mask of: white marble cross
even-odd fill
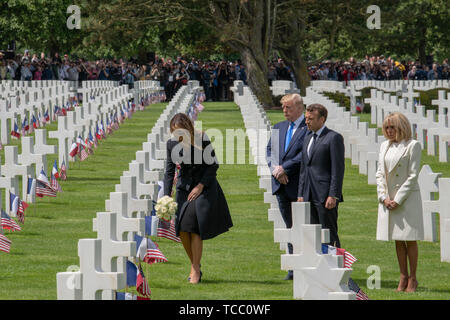
[[[448,114],[448,110],[450,109],[450,96],[447,92],[443,90],[439,90],[438,93],[438,99],[434,99],[431,101],[432,105],[437,105],[438,107],[438,114],[444,114],[442,115]],[[445,97],[447,94],[447,100]]]
[[[439,192],[439,200],[432,200],[424,201],[423,204],[424,211],[429,212],[435,212],[439,213],[440,221],[440,237],[441,259],[442,262],[450,262],[450,197],[448,196],[450,193],[450,178],[438,178]]]
[[[150,153],[146,151],[137,151],[136,154],[136,161],[143,164],[144,166],[144,182],[146,183],[150,182],[154,182],[156,183],[161,180],[163,179],[163,175],[164,173],[162,169],[156,170],[153,169],[150,165]]]
[[[303,235],[302,234],[302,225],[306,224],[310,224],[310,202],[291,202],[292,212],[292,227],[289,229],[284,228],[274,229],[274,242],[287,243],[292,243],[293,247],[293,253],[297,254],[301,253]],[[329,229],[321,229],[321,243],[329,243]]]
[[[10,204],[10,199],[9,192],[11,192],[17,195],[18,194],[19,186],[18,179],[15,177],[8,176],[10,177],[3,176],[2,170],[2,166],[0,164],[0,189],[5,189],[5,211],[9,212]],[[0,203],[1,201],[1,193],[0,195]],[[0,158],[0,162],[1,164],[1,160]]]
[[[37,153],[47,155],[52,154],[56,154],[57,152],[57,146],[55,145],[48,145],[47,142],[47,133],[46,129],[36,129],[35,132],[35,138],[34,151]],[[61,163],[58,165],[61,165],[62,161]]]
[[[2,145],[8,145],[10,142],[10,134],[16,118],[17,114],[16,112],[8,108],[8,102],[5,100],[0,100],[0,121],[1,135],[0,137]]]
[[[117,239],[117,213],[107,212],[97,212],[97,219],[95,220],[96,226],[93,228],[97,230],[97,238],[102,240],[102,249],[101,266],[103,271],[110,272],[126,273],[126,265],[127,257],[135,256],[136,252],[136,241],[122,241]],[[103,300],[113,300],[115,293],[111,290],[103,290]]]
[[[136,187],[136,195],[138,199],[144,196],[153,200],[157,201],[158,189],[158,185],[154,183],[146,183],[144,180],[144,164],[134,161],[129,164],[129,171],[124,173],[125,176],[132,176],[136,177],[137,184]]]
[[[2,167],[2,174],[7,177],[12,177],[16,179],[20,176],[22,177],[22,195],[21,199],[27,199],[27,191],[28,177],[34,175],[33,169],[31,165],[23,165],[19,164],[18,157],[18,146],[5,146],[5,163]]]
[[[72,139],[76,138],[77,132],[72,130],[68,130],[68,121],[67,117],[63,116],[58,116],[58,131],[49,131],[49,137],[58,139],[58,152],[59,156],[58,161],[60,165],[64,159],[65,160],[67,169],[69,166],[69,150],[72,143]]]
[[[36,177],[40,174],[41,170],[43,169],[47,176],[47,159],[45,154],[40,154],[35,152],[34,145],[34,138],[31,136],[27,137],[22,137],[22,154],[18,155],[18,160],[20,164],[28,166],[35,165],[35,169]]]
[[[123,241],[127,241],[126,237],[128,233],[132,234],[129,238],[134,240],[134,234],[131,233],[145,234],[145,218],[134,218],[129,215],[128,204],[128,194],[124,192],[110,192],[110,199],[105,201],[105,207],[107,211],[117,213],[117,238]],[[98,231],[95,228],[94,231]],[[96,226],[96,223],[93,224]]]
[[[352,269],[343,268],[343,256],[327,254],[322,254],[321,241],[321,225],[303,224],[301,234],[302,238],[300,243],[301,249],[300,254],[285,254],[281,256],[281,268],[284,270],[293,270],[293,283],[294,299],[321,300],[341,299],[350,300],[355,300],[356,294],[348,289],[348,280],[350,277]]]
[[[419,174],[418,180],[422,201],[423,204],[426,201],[435,200],[434,193],[439,192],[438,183],[438,179],[443,174],[439,173],[434,173],[429,165],[423,165],[421,170]],[[428,211],[429,206],[424,204],[423,209],[424,238],[425,241],[436,242],[438,238],[437,231],[436,223],[437,213]]]
[[[80,261],[80,266],[82,295],[83,300],[98,300],[102,299],[102,290],[119,290],[125,288],[126,284],[126,277],[124,273],[114,272],[104,272],[101,267],[102,251],[102,240],[98,239],[80,239],[78,243],[78,253]]]

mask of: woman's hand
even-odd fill
[[[202,193],[204,186],[204,185],[200,183],[195,187],[193,189],[188,196],[188,201],[192,201],[196,199]]]
[[[385,207],[389,210],[394,210],[398,207],[398,203],[397,203],[393,200],[389,200],[388,198],[386,199],[385,199],[383,203],[384,203]]]

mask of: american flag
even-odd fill
[[[26,209],[27,209],[29,205],[25,202],[20,199],[19,200],[19,204],[17,213],[17,217],[20,223],[24,224],[25,217],[24,213]]]
[[[80,160],[83,161],[88,158],[88,154],[85,149],[85,147],[81,144],[79,145],[81,152],[80,150],[79,157],[80,155]]]
[[[163,262],[167,262],[168,260],[160,250],[157,244],[150,239],[148,239],[147,250],[143,261],[149,264]]]
[[[142,270],[142,268],[140,264],[139,264],[137,277],[136,282],[136,290],[144,296],[148,297],[149,296],[151,295],[151,291],[149,287],[148,283]]]
[[[2,209],[1,210],[1,222],[2,228],[7,230],[14,231],[21,231],[21,227]]]
[[[176,236],[175,228],[175,224],[173,220],[169,221],[166,221],[162,219],[159,219],[158,224],[157,232],[157,236],[160,237],[166,238],[172,240],[176,242],[181,242],[180,238]]]
[[[56,197],[57,191],[52,188],[43,170],[41,170],[41,172],[39,176],[36,180],[36,196],[41,197],[47,196],[52,197]]]
[[[65,181],[67,178],[66,171],[66,167],[64,159],[63,158],[63,162],[62,162],[60,171],[59,175],[61,179],[61,180]]]
[[[354,282],[352,278],[349,278],[348,285],[349,289],[354,292],[356,293],[356,300],[370,300],[363,290],[362,291],[358,285]]]
[[[10,252],[11,242],[7,237],[2,234],[0,234],[0,251],[2,251],[8,253]]]
[[[325,254],[330,253],[328,254],[341,255],[343,256],[344,268],[351,268],[353,263],[358,260],[353,256],[353,255],[346,250],[341,248],[337,248],[333,246],[322,244],[322,253]]]

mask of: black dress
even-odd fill
[[[166,167],[164,179],[164,195],[171,196],[173,181],[175,173],[176,162],[180,163],[180,170],[178,176],[176,188],[176,200],[178,207],[176,214],[175,229],[178,237],[180,231],[193,232],[198,233],[202,240],[207,240],[228,231],[233,225],[228,206],[223,192],[216,178],[216,173],[219,166],[213,149],[211,143],[207,137],[203,135],[202,149],[192,147],[183,148],[181,143],[172,139],[167,142],[167,154]],[[187,201],[187,197],[194,187],[200,183],[204,185],[203,192],[192,202]],[[175,156],[179,159],[172,159],[172,150]]]

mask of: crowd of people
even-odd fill
[[[425,80],[450,79],[450,67],[446,58],[441,64],[435,63],[428,65],[424,65],[417,61],[398,61],[390,57],[385,58],[382,54],[381,56],[366,56],[364,60],[358,61],[352,57],[347,61],[338,61],[334,62],[327,60],[322,63],[308,67],[308,71],[312,80],[334,80],[347,82],[351,80]]]
[[[57,52],[53,57],[47,57],[44,53],[31,55],[28,49],[21,55],[16,55],[14,59],[5,59],[4,55],[0,53],[0,80],[67,80],[71,81],[104,80],[118,81],[133,87],[135,81],[144,80],[158,80],[165,89],[166,96],[170,100],[179,88],[189,80],[198,80],[203,87],[207,101],[232,101],[231,87],[234,80],[241,80],[247,83],[247,77],[245,68],[241,61],[205,61],[194,59],[188,61],[179,56],[174,60],[170,58],[166,59],[156,56],[154,60],[144,64],[139,64],[136,60],[112,59],[101,59],[94,61],[70,58],[67,54],[61,57]]]
[[[75,81],[98,80],[110,80],[128,84],[132,89],[135,81],[144,80],[158,80],[165,89],[166,98],[170,100],[179,88],[190,80],[198,80],[203,87],[206,97],[206,101],[233,101],[233,95],[231,89],[235,80],[241,80],[247,85],[247,75],[245,67],[240,60],[232,61],[205,61],[193,58],[189,60],[179,56],[175,59],[158,57],[147,63],[141,64],[134,60],[114,59],[101,59],[94,61],[71,58],[66,54],[61,57],[57,52],[50,58],[43,53],[31,55],[28,49],[21,55],[15,55],[15,59],[8,59],[0,52],[0,80],[66,80]],[[352,57],[346,61],[334,61],[326,60],[319,64],[307,67],[311,80],[334,80],[347,82],[353,80],[394,80],[401,79],[424,80],[450,79],[450,67],[446,58],[441,64],[422,65],[417,61],[397,61],[393,58],[381,56],[366,56],[364,60],[358,61]],[[268,62],[268,72],[267,79],[270,86],[274,80],[285,80],[296,81],[292,71],[282,59],[275,59]]]

